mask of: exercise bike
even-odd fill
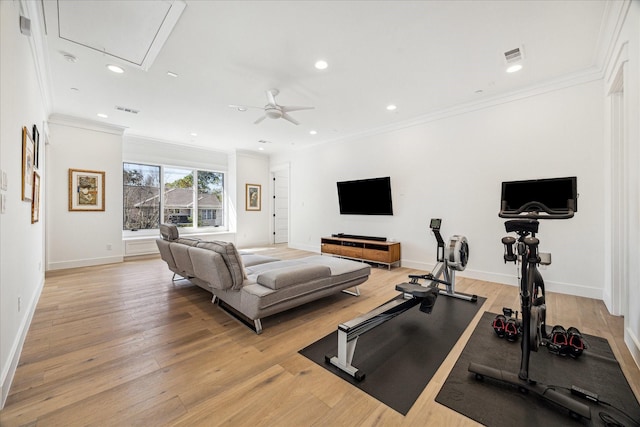
[[[469,256],[469,249],[467,239],[463,236],[456,235],[451,238],[446,247],[440,233],[441,219],[431,219],[430,227],[436,238],[437,244],[437,262],[431,273],[424,275],[409,275],[409,282],[396,285],[395,289],[401,293],[394,299],[366,314],[353,319],[338,326],[338,355],[325,355],[325,362],[330,363],[353,377],[358,381],[362,381],[365,377],[365,373],[352,365],[353,358],[359,336],[367,332],[418,305],[421,312],[430,314],[439,295],[457,298],[473,302],[477,302],[477,296],[460,293],[455,291],[455,271],[463,271],[466,267]],[[419,283],[424,279],[424,284]],[[444,288],[439,287],[444,284]]]
[[[520,237],[516,240],[513,236],[503,237],[502,242],[505,247],[504,262],[520,262],[520,296],[522,319],[521,327],[522,333],[520,368],[518,374],[471,362],[467,368],[479,380],[489,378],[513,385],[523,393],[532,392],[568,410],[571,416],[591,419],[590,410],[588,406],[530,378],[529,371],[530,351],[537,351],[542,341],[546,336],[546,310],[543,279],[538,269],[538,264],[550,264],[550,255],[542,256],[538,253],[539,240],[536,236],[539,228],[539,219],[567,219],[573,217],[577,204],[577,197],[575,177],[553,180],[523,181],[503,183],[502,204],[499,217],[511,219],[505,222],[505,228],[508,233],[514,232]],[[509,205],[516,199],[519,208],[511,209]],[[560,189],[554,188],[555,183]]]

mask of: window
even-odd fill
[[[159,198],[160,190],[160,167],[147,165],[124,163],[123,168],[123,209],[124,213],[123,224],[123,228],[127,230],[148,229],[155,229],[159,228],[160,215],[160,202]]]
[[[141,164],[124,163],[124,229],[158,229],[160,223],[173,223],[180,227],[223,227],[224,173],[172,167],[140,165]]]

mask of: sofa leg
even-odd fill
[[[259,319],[255,319],[254,322],[255,330],[256,334],[261,334],[262,330],[261,320]]]
[[[214,294],[212,298],[212,304],[216,304],[217,296]]]
[[[350,295],[357,296],[355,297],[360,296],[360,292],[358,286],[354,286],[353,289],[354,289],[353,291],[347,290],[346,290],[341,291]]]

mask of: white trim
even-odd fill
[[[126,128],[125,127],[108,124],[86,119],[54,113],[49,116],[48,121],[50,124],[54,124],[99,132],[122,136]]]
[[[4,408],[10,389],[20,358],[24,343],[30,326],[41,294],[44,286],[44,275],[33,297],[28,306],[28,314],[23,320],[18,330],[17,339],[15,340],[9,353],[8,363],[2,373],[1,380],[0,410]]]
[[[294,149],[298,151],[321,145],[340,142],[346,142],[380,134],[388,133],[407,128],[441,120],[451,117],[505,104],[551,92],[600,80],[603,76],[603,71],[593,67],[584,71],[564,76],[558,79],[519,90],[498,95],[478,101],[470,102],[446,109],[440,109],[434,112],[419,116],[415,118],[343,136],[337,138],[324,140],[319,142]]]
[[[59,262],[51,262],[47,264],[47,271],[66,269],[83,267],[101,265],[119,263],[123,262],[123,256],[113,256],[107,257],[75,260]]]
[[[636,364],[640,367],[640,339],[636,336],[631,328],[628,327],[624,329],[624,340]]]

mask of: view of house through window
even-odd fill
[[[146,229],[154,229],[159,228],[160,214],[160,200],[158,196],[160,192],[160,167],[147,165],[124,163],[123,168],[123,229],[127,230]]]
[[[195,170],[191,169],[124,163],[123,169],[124,201],[124,230],[159,228],[159,223],[173,223],[180,227],[223,227],[224,174],[220,172]]]

